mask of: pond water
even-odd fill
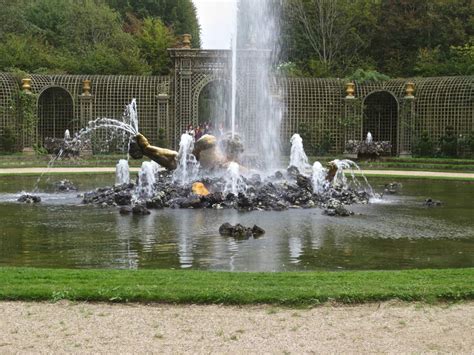
[[[400,194],[387,196],[368,205],[349,206],[357,215],[345,218],[323,216],[321,209],[291,210],[280,212],[238,212],[234,210],[210,210],[174,209],[154,210],[150,216],[121,216],[117,209],[82,205],[76,193],[49,193],[52,183],[64,177],[54,176],[42,179],[41,188],[43,201],[35,206],[16,203],[20,190],[31,191],[38,177],[29,176],[0,177],[0,266],[19,266],[81,268],[162,268],[171,269],[188,268],[212,270],[249,271],[329,270],[350,270],[467,267],[474,267],[474,184],[467,182],[420,180],[402,180],[403,186]],[[238,223],[248,226],[258,224],[267,232],[260,238],[240,241],[218,235],[218,228],[223,222]],[[84,191],[114,183],[114,175],[72,175],[67,177]],[[421,203],[428,197],[444,201],[442,207],[428,208]],[[375,190],[381,191],[388,180],[372,180]]]

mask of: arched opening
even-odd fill
[[[72,131],[73,111],[73,101],[71,95],[64,89],[60,87],[52,87],[43,91],[40,96],[38,102],[38,132],[40,142],[44,142],[44,139],[48,137],[53,138],[63,138],[66,129]]]
[[[374,141],[390,141],[392,147],[391,150],[391,155],[397,155],[398,137],[398,102],[392,94],[386,91],[380,91],[369,94],[364,101],[362,133],[364,140],[368,132],[370,132]]]
[[[217,134],[230,130],[231,126],[231,116],[232,112],[231,99],[231,88],[228,82],[223,80],[215,80],[208,83],[201,91],[199,95],[198,110],[198,124],[202,127],[207,125],[210,129],[210,133]]]

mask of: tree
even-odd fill
[[[171,65],[171,60],[166,50],[175,44],[176,40],[172,33],[163,23],[159,18],[146,18],[143,23],[143,26],[141,30],[137,35],[138,42],[144,58],[151,67],[153,75],[163,75],[168,73]]]
[[[201,44],[200,35],[200,29],[195,6],[191,0],[106,0],[107,4],[118,11],[125,20],[131,14],[135,17],[143,20],[148,17],[158,18],[177,35],[188,33],[192,35],[192,44],[194,48],[199,48]]]

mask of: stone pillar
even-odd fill
[[[160,93],[157,97],[157,110],[158,114],[157,121],[157,126],[159,130],[163,128],[167,146],[172,142],[172,135],[173,127],[171,127],[169,113],[169,96],[164,93]],[[160,138],[160,132],[158,132],[158,138]]]
[[[414,83],[408,82],[405,86],[406,96],[402,99],[401,108],[399,116],[398,152],[399,156],[404,157],[411,157],[412,153],[414,117],[415,115],[415,104],[414,89],[415,91]]]
[[[85,127],[89,121],[93,119],[93,106],[94,96],[90,93],[91,87],[91,80],[83,80],[82,93],[79,97],[79,101],[80,117],[79,127],[74,127],[75,131],[82,127]]]
[[[87,126],[88,122],[94,119],[93,106],[94,101],[94,97],[91,93],[91,80],[83,80],[82,93],[78,98],[79,99],[80,121],[77,127],[74,127],[74,130],[77,131],[81,128]],[[92,146],[90,145],[89,147],[84,147],[80,154],[87,155],[92,155]]]
[[[343,122],[344,150],[344,154],[348,157],[354,158],[353,154],[346,151],[346,145],[349,140],[356,141],[361,140],[361,105],[360,100],[355,97],[355,84],[351,82],[350,83],[346,83],[345,88],[346,95],[344,99],[344,113]]]
[[[34,154],[33,146],[38,143],[38,116],[37,95],[33,94],[31,90],[31,78],[23,78],[21,88],[22,93],[19,97],[18,106],[20,107],[21,117],[19,117],[22,121],[22,127],[21,131],[22,135],[23,152],[26,154]]]

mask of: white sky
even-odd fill
[[[204,49],[229,49],[231,45],[231,40],[235,25],[236,13],[236,0],[193,0],[197,10],[198,19],[201,26],[201,47]]]

